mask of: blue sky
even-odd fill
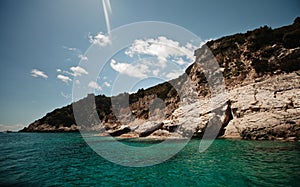
[[[49,1],[37,0],[0,0],[0,60],[1,64],[0,75],[1,94],[0,99],[0,130],[11,129],[20,129],[54,109],[72,103],[72,86],[74,82],[73,78],[86,75],[85,69],[79,66],[80,59],[84,61],[86,57],[85,53],[92,43],[99,41],[104,42],[107,36],[107,27],[101,0],[53,0]],[[287,1],[283,0],[257,0],[249,1],[233,0],[223,1],[211,0],[207,1],[195,0],[110,0],[111,7],[110,26],[112,30],[121,26],[139,21],[162,21],[178,25],[185,28],[195,34],[203,40],[213,39],[253,29],[264,25],[268,25],[274,28],[293,23],[294,18],[300,15],[300,3],[296,0]],[[145,69],[137,59],[135,68],[123,62],[129,57],[123,54],[137,53],[133,46],[132,50],[125,49],[110,62],[104,75],[98,80],[88,85],[98,93],[110,94],[109,89],[112,85],[112,78],[119,74],[127,74],[126,69],[134,68]],[[154,83],[150,81],[141,81],[137,87],[148,86]],[[168,38],[152,38],[154,42],[168,40]],[[172,57],[187,61],[189,56],[177,57]],[[184,48],[184,44],[177,46]],[[139,74],[141,79],[144,74]],[[155,69],[151,70],[154,74]]]

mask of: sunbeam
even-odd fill
[[[107,29],[108,34],[110,35],[110,31],[111,31],[110,27],[109,14],[112,14],[111,6],[110,4],[110,0],[102,0],[103,7],[105,18]]]

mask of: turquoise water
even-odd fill
[[[0,159],[0,186],[108,186],[237,186],[241,187],[246,186],[300,186],[300,142],[292,142],[254,141],[230,140],[215,140],[213,144],[203,153],[198,153],[199,143],[200,140],[193,140],[188,143],[186,147],[175,156],[163,163],[153,166],[137,168],[127,167],[121,166],[107,161],[101,157],[90,148],[87,145],[79,133],[0,133],[0,146],[1,150]],[[155,142],[137,142],[127,141],[126,144],[136,146],[148,146]]]

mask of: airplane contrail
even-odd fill
[[[108,34],[110,35],[110,31],[111,31],[110,27],[109,14],[112,14],[111,6],[110,4],[110,0],[102,0],[103,7],[105,18],[107,29]]]

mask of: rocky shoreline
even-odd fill
[[[218,138],[230,138],[256,140],[272,140],[295,141],[299,140],[300,134],[300,77],[298,73],[294,72],[295,73],[285,74],[270,77],[263,81],[250,84],[246,86],[232,89],[227,91],[227,98],[221,98],[220,104],[215,107],[223,106],[224,114],[220,117],[224,121],[225,118],[230,119],[224,127],[224,133]],[[180,107],[174,111],[172,120],[166,120],[159,122],[144,122],[140,127],[132,126],[123,126],[115,130],[109,130],[104,133],[98,134],[98,136],[115,136],[119,138],[137,138],[146,137],[149,139],[168,139],[166,138],[177,139],[186,138],[180,130],[175,133],[175,129],[179,126],[186,128],[194,128],[189,130],[194,132],[193,138],[201,138],[200,132],[204,132],[207,127],[209,119],[216,115],[213,107],[210,111],[204,110],[210,107],[209,99],[203,101],[200,105],[196,103]],[[178,119],[184,119],[183,124],[177,123]],[[184,113],[181,111],[187,111],[189,111]],[[173,127],[173,131],[169,129]],[[185,108],[189,106],[188,110]],[[229,105],[228,101],[231,101]]]
[[[300,141],[300,18],[297,18],[292,25],[274,29],[265,26],[246,33],[224,37],[214,41],[209,41],[206,45],[195,51],[196,60],[191,66],[187,68],[186,73],[178,78],[144,90],[142,89],[133,94],[122,94],[111,98],[102,95],[96,96],[89,93],[88,97],[60,109],[55,110],[21,130],[21,132],[73,132],[81,130],[98,132],[99,137],[109,135],[121,138],[148,138],[161,139],[172,138],[177,139],[190,137],[195,138],[207,138],[205,134],[210,131],[215,133],[209,138],[236,138],[252,140],[271,140]],[[209,83],[202,65],[209,66],[211,62],[207,57],[207,50],[211,52],[219,65],[217,69],[212,69],[213,76],[220,74],[224,77],[224,93],[215,96],[211,91]],[[77,105],[84,108],[82,115],[90,116],[84,121],[75,121],[72,107]],[[117,98],[129,98],[129,107],[123,107],[121,102],[117,102],[115,108],[120,112],[114,113],[111,99],[119,100]],[[155,100],[162,101],[165,108],[158,107],[155,111],[148,110]],[[86,102],[91,99],[95,100],[95,106],[85,106]],[[94,115],[98,115],[101,122],[93,120]],[[96,109],[97,113],[90,113]],[[152,118],[148,117],[152,111]],[[186,99],[181,100],[179,95]],[[117,119],[123,119],[122,123]]]

